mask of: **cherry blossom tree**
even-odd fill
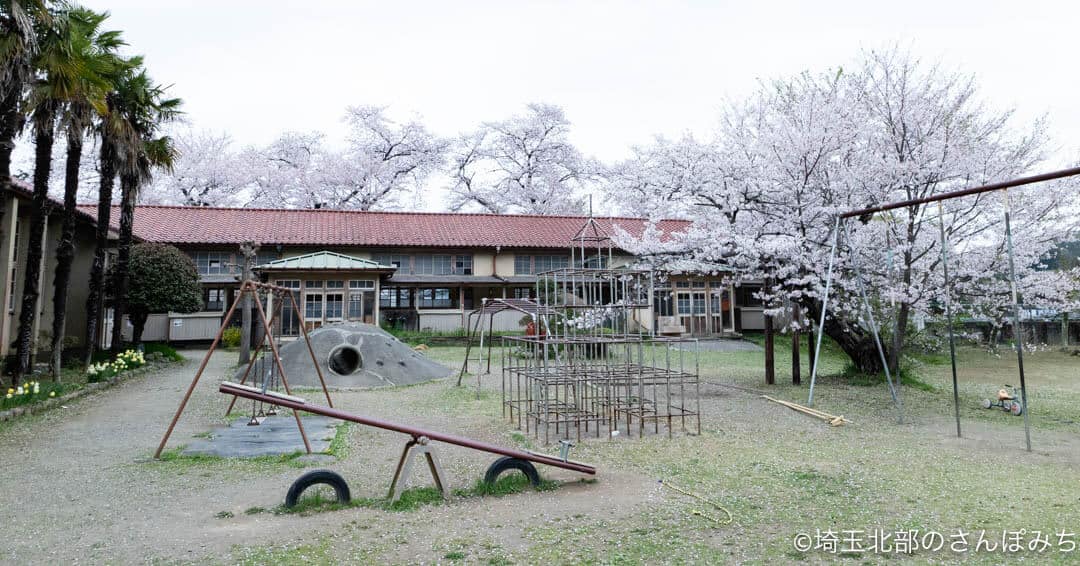
[[[205,131],[179,131],[173,138],[179,155],[172,170],[168,175],[160,175],[142,196],[142,202],[150,204],[178,204],[190,206],[241,206],[246,203],[245,195],[252,182],[250,170],[233,150],[232,141],[228,134]]]
[[[245,168],[253,172],[253,202],[260,205],[296,208],[325,208],[366,210],[395,208],[401,206],[403,197],[420,187],[425,180],[443,165],[446,142],[433,134],[418,120],[401,123],[390,120],[384,107],[356,106],[347,109],[345,121],[349,128],[345,148],[340,151],[328,148],[323,134],[290,132],[284,134],[267,147],[245,151],[241,157]]]
[[[505,120],[485,123],[478,130],[462,134],[450,147],[449,174],[452,180],[449,205],[452,211],[475,208],[494,213],[559,214],[581,214],[585,207],[585,185],[595,177],[598,167],[594,161],[585,157],[568,139],[570,123],[562,109],[553,105],[533,103],[529,105],[525,114],[513,116]]]
[[[783,316],[795,305],[815,321],[819,314],[834,222],[839,212],[893,201],[913,199],[1021,175],[1041,167],[1047,140],[1039,121],[1018,132],[1010,113],[992,110],[979,102],[973,79],[924,63],[899,50],[866,53],[851,70],[806,74],[762,84],[756,93],[724,110],[715,140],[687,146],[706,155],[686,160],[687,148],[662,140],[638,151],[633,159],[616,165],[611,197],[628,209],[660,216],[671,210],[693,221],[686,233],[666,236],[653,229],[637,241],[622,235],[626,245],[657,262],[688,269],[724,273],[736,281],[765,280],[762,296],[771,315]],[[938,222],[943,220],[950,244],[951,294],[961,313],[999,312],[1009,301],[1001,193],[988,193],[938,204],[905,208],[845,223],[825,330],[863,371],[879,371],[882,365],[867,325],[855,274],[856,263],[864,279],[874,314],[885,332],[889,363],[897,368],[914,317],[938,317],[946,290],[942,277]],[[1063,301],[1068,273],[1037,271],[1041,258],[1076,227],[1068,215],[1077,205],[1075,182],[1063,182],[1010,192],[1014,241],[1021,292],[1029,301]],[[672,202],[658,210],[640,210],[641,201]]]

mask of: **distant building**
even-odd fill
[[[135,233],[141,240],[173,244],[192,256],[202,277],[205,311],[198,316],[221,317],[236,296],[243,259],[239,247],[244,241],[258,242],[257,273],[265,281],[294,289],[309,328],[346,319],[419,330],[452,331],[464,327],[470,313],[486,297],[534,297],[538,272],[567,267],[572,236],[584,225],[585,217],[436,213],[372,212],[298,209],[243,209],[171,206],[139,206],[135,215]],[[731,287],[712,277],[673,275],[657,282],[652,317],[657,332],[702,336],[722,335],[763,328],[762,307],[752,295],[758,286]],[[636,218],[597,218],[598,223],[611,235],[618,228],[640,235],[646,221]],[[147,325],[148,338],[180,327],[163,322]],[[660,228],[670,233],[686,228],[686,221],[661,221]],[[632,255],[617,250],[611,262],[616,266],[632,262]],[[504,330],[520,330],[517,316],[496,322]],[[298,323],[287,316],[281,329],[287,334],[299,333]],[[95,207],[83,208],[92,215]]]
[[[0,195],[4,200],[4,213],[0,220],[0,282],[3,288],[0,316],[0,358],[13,355],[21,310],[32,205],[32,188],[23,182],[13,179],[10,188]],[[78,350],[85,347],[87,314],[86,305],[89,278],[95,247],[95,220],[93,215],[80,210],[77,220],[75,238],[75,253],[68,296],[64,341],[69,349]],[[48,353],[40,349],[50,346],[53,320],[53,294],[56,263],[56,248],[60,238],[63,204],[51,199],[43,241],[44,251],[42,259],[37,305],[38,315],[35,319],[33,332],[39,356]]]

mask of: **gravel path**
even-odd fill
[[[6,534],[0,540],[0,563],[21,564],[183,562],[227,562],[238,547],[302,543],[339,529],[344,520],[378,526],[358,532],[369,541],[361,547],[390,545],[397,560],[431,559],[431,540],[483,531],[508,542],[518,538],[523,527],[557,517],[583,513],[604,501],[605,513],[619,513],[655,497],[655,482],[632,474],[608,474],[599,484],[570,486],[556,492],[530,492],[503,499],[466,500],[404,514],[365,509],[305,516],[243,513],[253,507],[272,508],[280,504],[288,485],[304,471],[283,463],[228,460],[157,462],[150,458],[204,352],[186,351],[187,362],[141,376],[80,400],[72,405],[0,426],[3,465],[0,469],[0,522]],[[509,431],[491,426],[491,419],[468,410],[450,415],[420,410],[416,403],[446,389],[446,381],[374,394],[361,391],[335,393],[335,406],[509,445]],[[353,427],[347,457],[328,466],[347,477],[355,497],[383,497],[404,438],[397,434]],[[168,446],[177,447],[220,422],[225,403],[213,385],[229,372],[235,353],[215,354]],[[449,445],[439,450],[451,488],[471,486],[492,460]],[[552,469],[549,478],[573,481],[579,476]],[[428,485],[431,480],[418,473],[412,484]],[[232,514],[225,519],[216,516],[220,511]],[[589,498],[574,494],[585,489]]]

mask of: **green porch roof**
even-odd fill
[[[383,265],[373,261],[328,251],[321,251],[299,256],[280,259],[259,265],[256,269],[264,271],[287,270],[329,270],[333,271],[354,270],[375,270],[392,271],[397,269],[393,266]]]

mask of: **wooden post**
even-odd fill
[[[765,314],[764,319],[765,345],[765,376],[766,384],[771,385],[775,383],[774,350],[774,333],[772,316]]]
[[[815,332],[812,326],[807,331],[808,366],[808,367],[813,368],[815,363],[815,350],[814,346],[815,342]]]
[[[792,381],[793,385],[801,385],[800,348],[800,333],[797,328],[793,328],[792,333]],[[793,322],[799,322],[801,317],[798,305],[793,305],[792,316]]]
[[[1062,317],[1061,331],[1062,335],[1061,339],[1062,341],[1062,346],[1067,347],[1069,346],[1069,312],[1063,312]]]

